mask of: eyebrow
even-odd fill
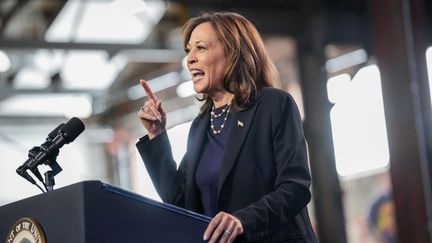
[[[200,40],[193,43],[194,44],[199,44],[202,43],[207,44],[209,43],[203,40]],[[190,41],[189,43],[188,41],[187,45],[191,45]]]

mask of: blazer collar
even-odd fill
[[[189,176],[187,178],[187,182],[190,186],[194,184],[194,178],[196,166],[198,162],[201,152],[203,148],[202,144],[204,144],[204,140],[207,133],[207,128],[209,124],[210,114],[206,113],[201,117],[196,118],[192,125],[192,129],[189,130],[194,133],[191,135],[193,136],[190,142],[188,150],[190,151],[189,159],[188,163],[187,172]]]
[[[202,204],[199,198],[199,191],[195,183],[195,172],[200,155],[203,148],[202,144],[203,144],[206,135],[206,131],[208,126],[209,120],[209,113],[195,119],[191,126],[190,133],[190,137],[188,145],[188,162],[186,166],[186,174],[189,176],[186,176],[185,205],[187,209],[197,212],[202,213]]]

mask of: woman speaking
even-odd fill
[[[285,92],[274,88],[279,82],[279,77],[276,69],[266,53],[262,39],[252,23],[239,14],[227,12],[217,12],[202,14],[189,20],[183,28],[184,46],[187,57],[187,66],[192,77],[194,90],[201,95],[202,105],[199,113],[191,125],[187,142],[187,150],[178,169],[172,155],[170,144],[165,128],[166,122],[166,115],[161,102],[153,93],[145,81],[140,81],[149,98],[137,113],[148,134],[140,139],[137,146],[158,193],[163,201],[213,218],[203,234],[203,239],[210,242],[233,242],[234,240],[250,242],[317,242],[308,216],[307,205],[311,197],[309,189],[311,181],[308,165],[307,151],[298,109],[291,96]]]

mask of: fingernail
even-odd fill
[[[160,115],[157,116],[157,117],[160,122],[161,120],[162,119]]]
[[[154,122],[155,121],[159,119],[157,117],[153,117]]]
[[[208,236],[206,235],[204,235],[203,238],[204,241],[207,241],[208,240]]]

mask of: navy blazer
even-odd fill
[[[232,214],[240,220],[244,229],[243,240],[257,242],[318,242],[313,232],[306,207],[311,197],[309,189],[311,181],[308,165],[307,150],[300,117],[297,106],[291,96],[285,92],[274,88],[264,88],[259,93],[256,99],[247,109],[241,110],[232,109],[232,123],[230,132],[223,157],[219,179],[218,198],[218,209]],[[161,198],[165,202],[180,206],[198,213],[203,213],[203,207],[200,198],[200,193],[195,183],[195,172],[205,140],[205,136],[209,126],[210,114],[208,113],[200,117],[195,118],[191,126],[189,133],[186,153],[181,162],[178,169],[172,155],[168,135],[164,132],[150,141],[146,135],[137,143],[137,147],[144,161],[149,174]]]

